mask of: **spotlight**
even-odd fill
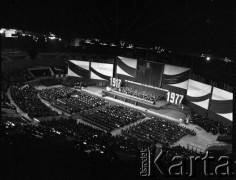
[[[206,58],[207,61],[210,61],[211,59],[208,55]]]
[[[0,30],[0,34],[3,34],[6,30],[7,29],[1,28]]]

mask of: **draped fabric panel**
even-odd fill
[[[82,61],[70,60],[68,64],[68,76],[80,77],[85,78],[90,78],[89,63],[88,61]]]
[[[116,60],[117,60],[116,63],[117,63],[116,72],[117,74],[126,76],[135,77],[136,73],[137,63],[137,59],[135,59],[120,57],[118,56]]]
[[[213,112],[222,117],[231,121],[233,120],[233,93],[227,91],[214,87],[213,90],[211,102],[209,107],[209,111]]]
[[[191,79],[189,79],[188,84],[187,95],[186,99],[192,103],[205,109],[208,110],[209,104],[209,100],[211,96],[211,94],[212,86],[210,85],[205,84]]]
[[[93,68],[91,66],[91,78],[93,79],[106,80],[110,80],[110,77],[112,76],[107,76],[97,71]]]
[[[195,97],[187,96],[187,100],[191,101],[192,102],[199,102],[204,101],[208,99],[209,99],[211,94],[209,94],[211,93],[207,94],[203,96]]]
[[[191,70],[188,70],[179,74],[173,75],[169,75],[163,74],[163,78],[162,83],[169,84],[177,84],[188,80],[189,79],[190,71]]]
[[[189,77],[190,75],[190,68],[181,67],[170,65],[165,64],[164,69],[164,70],[162,78],[162,86],[168,85],[174,87],[187,90]],[[186,95],[186,90],[185,93]]]
[[[185,98],[187,91],[188,90],[181,88],[177,87],[166,84],[162,84],[162,89],[165,89],[171,92],[178,93],[176,94],[184,95]]]
[[[91,71],[91,79],[101,80],[105,80],[109,81],[110,79],[113,75],[113,64],[103,63],[91,62],[90,73]]]

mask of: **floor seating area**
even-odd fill
[[[177,125],[179,124],[175,122],[171,122],[160,118],[153,117],[141,123],[140,123],[125,130],[122,130],[122,134],[127,137],[130,138],[134,138],[140,141],[145,141],[151,143],[159,143],[165,146],[169,146],[176,142],[188,134],[192,135],[196,135],[196,131]]]
[[[39,91],[40,96],[44,99],[48,100],[49,101],[53,101],[57,99],[68,97],[72,94],[76,93],[77,91],[73,89],[65,87],[53,87],[51,88],[43,89]]]
[[[23,85],[25,86],[12,86],[11,89],[11,94],[12,98],[16,104],[21,110],[29,115],[29,117],[34,118],[50,116],[54,116],[58,115],[58,113],[52,110],[43,103],[41,101],[38,97],[37,95],[38,91],[34,88],[33,87],[28,85]]]
[[[109,132],[115,129],[120,128],[124,126],[134,122],[141,119],[145,118],[145,115],[142,113],[136,110],[130,109],[130,108],[119,105],[114,105],[116,106],[110,106],[99,110],[86,113],[83,114],[84,120]]]
[[[196,124],[204,129],[208,132],[214,134],[212,135],[216,135],[218,133],[223,134],[232,135],[232,127],[223,125],[222,123],[206,117],[204,117],[196,113],[191,112],[193,113],[191,113],[190,123]]]
[[[54,87],[52,88],[44,89],[39,92],[40,96],[48,101],[51,101],[51,104],[56,107],[70,114],[77,113],[87,110],[93,109],[98,107],[103,106],[107,103],[106,102],[105,100],[88,94],[83,92],[78,91],[71,88],[65,87]]]

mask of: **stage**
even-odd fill
[[[146,108],[138,105],[143,105],[139,102],[137,106],[133,103],[126,102],[125,103],[124,98],[128,96],[121,96],[119,93],[120,99],[114,98],[114,94],[112,92],[106,93],[106,92],[105,88],[95,87],[86,87],[88,88],[83,88],[82,91],[101,97],[102,97],[108,101],[111,105],[116,104],[121,104],[141,111],[146,114],[147,117],[151,117],[154,116],[173,121],[178,123],[182,126],[195,130],[197,134],[196,136],[187,135],[177,142],[172,145],[173,146],[181,145],[186,147],[190,146],[196,148],[194,149],[200,150],[204,152],[207,148],[207,145],[214,143],[218,143],[217,138],[220,134],[214,135],[211,133],[207,133],[204,129],[196,125],[192,124],[191,123],[187,125],[182,122],[182,120],[186,118],[187,114],[190,113],[190,109],[184,105],[184,109],[183,109],[176,105],[171,104],[165,101],[162,101],[158,102],[154,105],[150,103],[145,102],[142,103],[149,108]],[[120,130],[121,129],[118,129],[114,131],[113,130],[112,134],[119,134]],[[131,98],[132,100],[141,101],[135,98],[134,99]],[[118,94],[115,94],[116,95],[118,96]]]
[[[189,113],[189,109],[186,107],[183,109],[178,106],[169,103],[164,101],[157,102],[156,104],[145,102],[145,107],[140,106],[138,105],[143,105],[139,102],[135,106],[135,103],[124,102],[124,97],[119,94],[121,96],[120,100],[118,99],[114,99],[114,96],[110,95],[111,96],[105,95],[105,87],[101,87],[89,86],[91,87],[82,88],[82,90],[76,89],[78,91],[89,93],[89,94],[103,98],[111,105],[120,104],[135,109],[142,111],[148,118],[154,116],[173,121],[178,123],[182,126],[184,126],[188,128],[193,129],[197,132],[197,136],[192,136],[188,135],[184,137],[180,140],[172,145],[173,146],[181,145],[186,147],[191,146],[202,150],[206,150],[208,144],[217,143],[217,138],[219,134],[215,135],[208,133],[200,127],[191,123],[187,125],[182,122],[182,119],[185,119],[187,114]],[[97,129],[99,128],[85,121],[84,122],[78,113],[72,116],[79,122],[92,126]],[[139,121],[119,129],[112,131],[112,135],[119,135],[122,129],[128,128],[128,127],[145,120],[143,119]],[[37,89],[49,88],[50,87],[38,86]],[[142,101],[135,98],[130,98],[134,101]]]
[[[130,95],[129,95],[114,91],[108,91],[104,90],[102,91],[103,97],[107,96],[111,97],[115,99],[121,100],[128,103],[143,107],[147,109],[152,109],[157,110],[162,109],[160,108],[169,104],[167,101],[161,101],[157,102],[154,104],[153,102],[139,98],[134,97]]]
[[[103,87],[97,87],[93,86],[91,87],[87,87],[82,89],[82,91],[92,94],[96,96],[102,97],[109,101],[111,105],[112,104],[120,104],[131,107],[132,108],[137,109],[142,111],[149,116],[156,116],[173,121],[178,122],[182,122],[182,120],[186,119],[186,117],[189,112],[190,111],[183,110],[176,105],[170,104],[169,102],[165,101],[161,101],[157,102],[154,104],[150,102],[144,101],[138,98],[132,97],[128,95],[124,95],[120,93],[108,91]]]

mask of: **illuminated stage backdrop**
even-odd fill
[[[68,76],[78,77],[85,78],[90,78],[90,74],[89,67],[90,62],[88,61],[83,61],[73,60],[69,60],[68,67]]]
[[[91,75],[91,79],[101,80],[105,80],[110,81],[110,79],[113,75],[113,64],[101,63],[91,62],[91,69],[90,67]]]
[[[137,59],[132,59],[130,58],[120,57],[118,55],[117,60],[117,64],[116,73],[122,75],[131,77],[135,77],[136,73],[137,63]]]
[[[208,110],[210,95],[211,97],[211,92],[212,86],[206,84],[190,79],[189,80],[187,92],[187,100],[194,104],[203,108],[207,110]]]
[[[212,98],[210,102],[209,111],[213,112],[222,117],[231,121],[233,120],[233,93],[227,91],[214,87],[213,90]],[[210,115],[212,115],[211,113]]]
[[[190,75],[190,68],[180,67],[166,64],[164,67],[164,70],[162,78],[162,88],[165,89],[169,90],[171,92],[177,93],[185,96],[187,91],[189,77]]]

